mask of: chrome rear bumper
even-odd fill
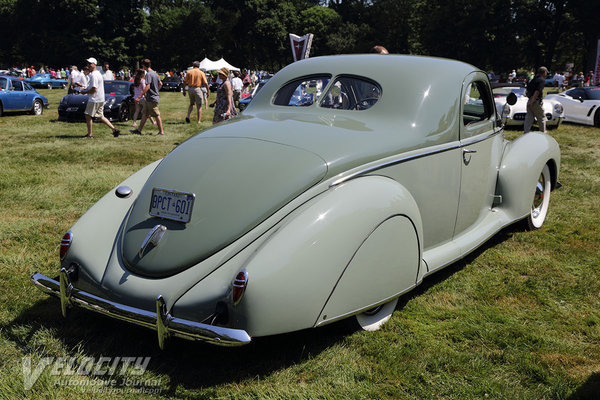
[[[220,327],[174,317],[169,314],[162,296],[158,296],[156,303],[156,313],[107,300],[73,287],[64,268],[60,270],[59,281],[47,277],[39,273],[34,273],[31,277],[32,282],[40,289],[45,292],[60,298],[62,314],[65,318],[68,308],[75,305],[118,319],[149,328],[157,331],[159,346],[163,350],[167,338],[171,336],[181,337],[185,339],[203,341],[222,346],[237,346],[248,344],[252,338],[243,330]]]

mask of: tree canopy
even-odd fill
[[[0,34],[3,39],[0,48],[0,68],[29,65],[63,67],[70,64],[81,65],[86,57],[93,56],[116,67],[134,67],[141,58],[149,57],[157,69],[185,69],[194,60],[223,57],[236,66],[274,71],[293,61],[287,33],[314,33],[311,56],[367,52],[375,44],[383,45],[392,53],[438,56],[465,61],[485,70],[508,71],[514,68],[534,68],[543,64],[553,70],[563,70],[566,63],[573,63],[578,70],[586,71],[593,68],[599,31],[594,20],[600,13],[600,1],[593,0],[328,0],[24,0],[0,0]]]

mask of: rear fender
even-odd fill
[[[531,132],[521,136],[506,146],[499,172],[496,190],[496,194],[502,197],[501,207],[512,220],[517,220],[526,216],[530,211],[536,183],[544,166],[548,163],[552,177],[552,188],[555,188],[558,177],[558,173],[560,166],[560,151],[558,143],[549,135],[536,132]]]
[[[318,318],[344,272],[361,247],[374,232],[386,233],[390,231],[377,229],[388,220],[398,218],[408,222],[418,239],[419,249],[413,249],[421,259],[422,225],[416,202],[405,188],[391,179],[378,176],[370,176],[355,179],[332,188],[308,202],[291,214],[261,246],[247,262],[245,268],[249,276],[247,289],[242,301],[234,308],[234,313],[243,316],[237,319],[247,325],[242,327],[252,336],[262,336],[298,330],[315,326]],[[383,245],[381,241],[385,235],[377,234],[374,243],[366,254],[372,256],[375,249],[392,248],[397,245],[393,240]],[[374,268],[380,268],[379,276],[386,276],[391,266],[385,263]],[[409,285],[414,285],[418,278],[416,270],[411,276]],[[352,276],[350,288],[356,286],[356,278],[365,274]],[[391,223],[391,232],[396,232],[397,225]],[[347,308],[337,307],[343,315]],[[390,259],[387,252],[382,259]],[[376,257],[371,263],[379,263]],[[408,225],[402,224],[401,231]],[[340,299],[347,296],[345,291]]]

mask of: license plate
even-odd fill
[[[194,193],[188,193],[162,189],[158,188],[153,188],[149,212],[150,215],[175,221],[186,223],[190,221],[195,197]]]
[[[71,112],[78,111],[78,107],[68,107],[66,111],[69,112]]]

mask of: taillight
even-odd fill
[[[248,274],[245,270],[241,270],[237,275],[232,285],[233,304],[236,305],[240,302],[246,289],[248,281]]]
[[[60,244],[60,260],[63,260],[67,252],[71,245],[73,239],[73,235],[71,231],[68,231],[63,237]]]

